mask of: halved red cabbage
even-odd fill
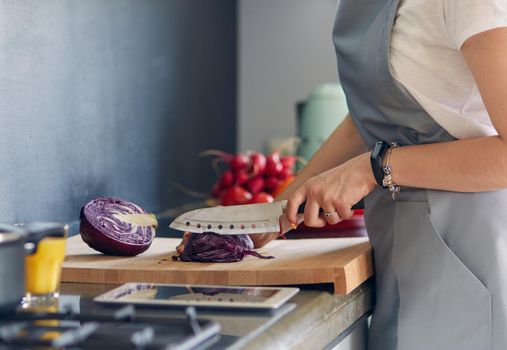
[[[121,215],[128,214],[147,214],[144,209],[133,203],[117,198],[108,197],[104,198],[97,198],[89,202],[81,209],[80,218],[80,233],[83,240],[92,248],[105,254],[115,255],[130,256],[136,255],[147,250],[151,244],[155,236],[156,226],[137,225],[124,219]]]
[[[263,256],[253,250],[254,246],[252,241],[248,235],[221,235],[211,232],[203,233],[192,233],[184,247],[183,251],[172,259],[190,262],[236,262],[242,260],[245,255],[250,255],[267,260],[275,257],[271,256]]]

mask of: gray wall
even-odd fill
[[[141,0],[1,0],[0,8],[0,221],[7,222],[30,220],[76,220],[82,205],[95,196],[118,196],[135,202],[153,211],[165,209],[192,200],[175,189],[172,184],[177,181],[190,188],[203,191],[209,188],[214,179],[209,160],[198,159],[197,153],[206,148],[218,148],[231,151],[235,147],[236,14],[235,1],[231,0]]]
[[[338,78],[334,51],[331,35],[338,0],[239,0],[239,71],[238,120],[239,146],[241,150],[255,149],[262,150],[266,142],[275,137],[287,138],[295,135],[295,102],[305,98],[315,86],[328,82],[336,82]]]

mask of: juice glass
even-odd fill
[[[68,232],[68,225],[56,223],[33,223],[29,224],[24,224],[24,229],[28,232],[25,245],[26,254],[25,259],[25,278],[26,302],[57,297],[59,292],[62,267],[65,255],[66,243],[66,239]]]
[[[35,296],[57,296],[59,290],[62,266],[65,255],[66,241],[66,237],[48,237],[43,239],[39,242],[35,253],[26,256],[25,261],[25,286],[28,297]]]

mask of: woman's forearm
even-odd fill
[[[293,191],[310,178],[325,171],[341,164],[365,151],[365,146],[362,139],[357,130],[350,116],[349,114],[323,144],[297,176],[293,182],[282,194],[277,197],[277,200],[287,199]]]
[[[391,157],[392,173],[393,179],[396,184],[403,186],[463,192],[479,192],[507,188],[507,144],[497,136],[491,136],[472,139],[460,140],[442,143],[402,147],[393,150]]]
[[[465,192],[486,191],[507,188],[507,100],[505,96],[507,89],[507,63],[505,59],[507,52],[507,28],[498,28],[473,36],[464,43],[461,49],[464,58],[473,74],[490,117],[499,135],[472,139],[461,140],[437,144],[412,146],[394,150],[392,155],[393,171],[393,179],[401,185],[407,186]]]

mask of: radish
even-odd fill
[[[234,185],[234,180],[235,182],[234,175],[231,171],[225,171],[221,176],[218,182],[218,183],[221,188],[226,189]]]
[[[297,159],[297,157],[293,156],[284,156],[282,157],[281,157],[280,161],[282,164],[284,168],[286,168],[293,169],[296,163]]]
[[[246,190],[239,186],[233,186],[224,193],[221,198],[221,204],[224,206],[245,204],[252,199],[252,195]]]
[[[249,176],[248,175],[244,170],[241,170],[236,173],[236,180],[235,184],[240,186],[244,184],[249,180]]]
[[[277,188],[279,181],[279,179],[275,176],[269,176],[265,181],[265,189],[270,193]]]
[[[250,155],[250,172],[252,176],[262,175],[264,172],[266,168],[266,158],[264,154],[257,152],[255,152]]]
[[[265,182],[262,176],[257,176],[252,178],[247,182],[246,186],[252,195],[255,195],[260,192],[264,188]]]
[[[248,204],[265,203],[270,203],[274,201],[274,198],[269,194],[265,192],[260,192],[253,196],[253,197],[248,203]]]
[[[247,166],[249,162],[249,158],[244,154],[238,153],[234,155],[218,150],[212,149],[204,151],[199,154],[201,156],[215,156],[226,161],[233,172],[235,172],[243,169]]]
[[[272,163],[271,166],[268,162],[267,164],[268,164],[266,168],[266,174],[270,175],[271,176],[278,176],[283,170],[283,165],[280,163]]]
[[[286,179],[294,175],[292,168],[290,168],[284,167],[280,173],[279,172],[278,177],[282,180]]]
[[[279,153],[275,152],[273,153],[267,157],[266,162],[266,173],[271,176],[276,176],[283,170],[283,166],[280,160]]]
[[[230,161],[229,165],[232,171],[237,172],[238,172],[246,168],[249,163],[249,159],[246,155],[239,153],[233,156]]]

